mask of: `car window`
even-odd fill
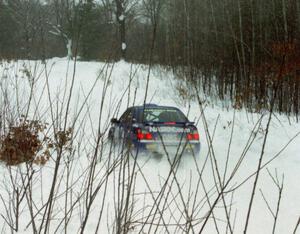
[[[143,122],[142,121],[144,118],[144,122],[186,122],[188,121],[184,114],[180,111],[176,109],[170,108],[146,108],[144,111],[144,117],[142,110],[139,116],[139,122]]]
[[[121,115],[120,122],[124,123],[128,123],[132,121],[132,109],[127,110],[122,116]]]
[[[125,120],[125,122],[130,123],[132,122],[132,111],[130,111],[126,117]]]

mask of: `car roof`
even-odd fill
[[[128,108],[127,110],[132,110],[133,112],[133,117],[134,115],[137,120],[138,118],[138,117],[144,110],[145,109],[169,109],[178,111],[182,113],[186,119],[186,122],[189,122],[188,118],[185,115],[179,108],[171,106],[166,106],[154,104],[149,103],[151,104],[147,104],[138,106],[133,106]]]
[[[146,105],[136,106],[131,107],[131,108],[139,110],[141,110],[145,108],[151,108],[156,109],[167,108],[179,110],[178,108],[171,106],[165,106],[154,104],[144,104]]]

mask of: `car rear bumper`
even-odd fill
[[[168,142],[164,143],[156,141],[138,141],[133,143],[133,147],[134,147],[136,151],[144,153],[152,153],[167,154],[172,155],[185,154],[198,155],[200,151],[200,142],[198,141],[184,142]]]

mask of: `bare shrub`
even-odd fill
[[[61,130],[56,133],[55,136],[57,142],[53,145],[58,148],[65,148],[65,150],[70,151],[72,150],[71,144],[73,131],[73,127],[72,129],[71,127],[66,130]]]
[[[15,125],[8,128],[8,132],[0,137],[0,160],[10,166],[14,165],[18,165],[22,163],[30,163],[32,162],[36,164],[43,165],[49,160],[50,156],[51,140],[47,137],[42,137],[43,134],[46,128],[46,124],[41,123],[40,121],[34,120],[30,120],[20,119],[19,123]]]

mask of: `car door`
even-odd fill
[[[121,116],[119,126],[119,134],[120,138],[126,141],[127,143],[130,139],[131,141],[131,127],[133,114],[132,112],[132,108],[130,108]]]

